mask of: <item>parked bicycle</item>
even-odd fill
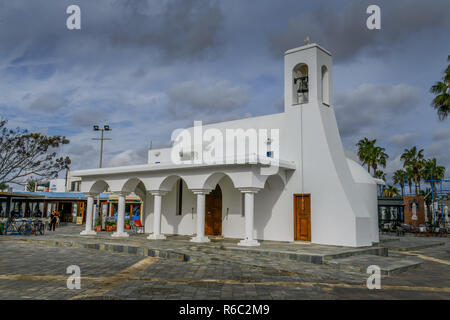
[[[5,230],[5,234],[31,235],[32,233],[36,235],[43,235],[45,232],[45,227],[44,223],[40,220],[20,220],[13,217],[9,217],[6,223]]]
[[[45,231],[45,227],[44,223],[40,220],[34,220],[32,223],[32,231],[36,236],[39,235],[44,235]]]

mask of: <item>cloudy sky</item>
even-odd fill
[[[349,1],[251,0],[78,0],[12,1],[0,0],[0,116],[9,119],[9,127],[21,127],[56,135],[65,135],[72,141],[59,152],[69,154],[73,162],[72,169],[98,167],[99,143],[90,139],[97,135],[91,130],[94,124],[109,124],[114,130],[106,135],[114,140],[105,142],[104,167],[146,162],[148,148],[152,140],[153,147],[166,146],[174,129],[192,125],[194,120],[212,122],[281,112],[283,108],[283,51],[302,45],[307,35],[334,54],[334,105],[345,149],[355,151],[355,143],[362,137],[376,138],[391,157],[386,172],[400,168],[399,155],[404,148],[415,145],[425,149],[426,157],[437,157],[439,163],[450,168],[450,119],[440,122],[430,104],[432,96],[428,91],[433,82],[440,79],[450,53],[450,2],[446,0]],[[381,31],[371,31],[366,28],[366,9],[371,3],[381,6]],[[81,30],[67,30],[66,25],[66,9],[71,3],[81,7]]]

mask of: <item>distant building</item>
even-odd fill
[[[426,214],[424,198],[423,196],[406,196],[402,197],[378,197],[378,218],[380,226],[391,223],[396,224],[403,224],[403,223],[414,226],[424,225],[426,221]]]
[[[59,178],[48,180],[41,180],[36,183],[35,192],[80,192],[81,188],[81,179],[77,177],[72,177],[69,170],[66,178]]]

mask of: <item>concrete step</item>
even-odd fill
[[[329,265],[341,270],[343,269],[348,270],[366,273],[369,266],[374,265],[379,266],[381,270],[381,274],[387,276],[398,273],[403,272],[410,269],[419,267],[423,261],[417,258],[391,257],[371,255],[360,255],[344,258],[334,259],[326,261],[325,264]]]
[[[156,249],[147,247],[121,243],[104,243],[96,241],[81,241],[70,239],[72,240],[38,239],[31,238],[27,239],[22,239],[8,240],[11,241],[15,241],[32,242],[38,244],[57,247],[66,247],[90,249],[96,250],[107,251],[114,253],[130,254],[132,255],[156,257],[180,261],[188,261],[190,257],[185,254],[168,249]]]
[[[384,244],[384,246],[388,248],[389,250],[400,251],[415,251],[428,248],[441,246],[445,245],[445,241],[427,241],[411,239],[403,239],[397,242],[392,242]]]
[[[336,253],[329,252],[323,253],[319,250],[313,252],[309,251],[301,252],[303,251],[284,251],[254,247],[223,247],[224,250],[230,250],[236,253],[240,253],[247,254],[245,253],[258,254],[273,257],[279,259],[288,259],[317,264],[323,264],[327,261],[335,259],[364,255],[373,255],[388,256],[388,248],[374,246],[376,247],[354,248],[340,248],[336,247]]]
[[[396,242],[401,240],[399,239],[401,238],[380,238],[380,243]]]

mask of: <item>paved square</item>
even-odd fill
[[[413,251],[393,250],[401,246],[399,240],[384,243],[393,248],[389,252],[389,259],[418,259],[423,263],[418,267],[388,276],[382,276],[381,290],[367,290],[366,285],[367,274],[343,265],[339,268],[326,264],[317,264],[262,254],[224,250],[215,245],[186,248],[181,245],[174,249],[196,258],[185,261],[179,259],[148,256],[155,243],[148,242],[147,255],[138,254],[140,247],[120,253],[102,249],[100,245],[89,245],[93,249],[78,247],[54,246],[43,240],[61,238],[67,242],[69,238],[59,234],[42,237],[22,237],[0,236],[0,299],[216,299],[407,299],[450,299],[450,252],[449,239],[411,239],[405,238],[400,241],[428,243],[439,240],[445,244]],[[69,265],[78,265],[81,270],[81,290],[69,290],[66,285],[67,278],[66,269]],[[366,255],[361,255],[361,261],[370,260]],[[138,240],[131,238],[129,242],[138,245]],[[121,240],[114,245],[122,244],[129,240]],[[106,238],[95,241],[105,242]],[[166,240],[164,246],[170,246]]]

